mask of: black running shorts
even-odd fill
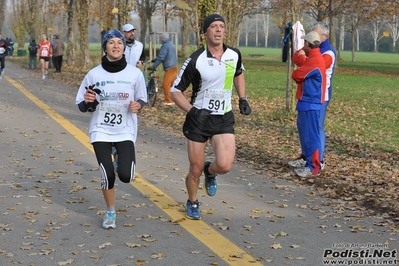
[[[213,136],[213,135],[229,133],[234,134],[234,126],[235,122],[234,115],[232,111],[231,111],[223,115],[210,115],[208,119],[204,123],[199,123],[196,117],[191,116],[190,113],[191,112],[187,113],[185,121],[183,125],[183,133],[187,139],[197,142],[205,142]]]

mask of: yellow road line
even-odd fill
[[[157,187],[153,185],[140,175],[136,173],[136,178],[131,184],[139,191],[166,213],[170,217],[172,221],[177,223],[199,240],[227,263],[232,266],[253,265],[262,265],[246,252],[226,238],[202,220],[190,220],[185,218],[184,212],[179,211],[179,204],[169,196],[162,191]],[[54,120],[90,150],[94,152],[88,136],[78,128],[43,102],[14,80],[6,76],[6,80],[10,83],[40,108],[44,111]]]
[[[41,109],[45,112],[65,129],[78,140],[86,147],[93,152],[94,151],[90,142],[88,135],[83,132],[78,128],[62,116],[56,112],[46,104],[39,99],[17,82],[5,75],[5,79],[20,91]]]
[[[184,212],[179,211],[178,203],[158,188],[143,178],[138,174],[136,174],[136,178],[134,182],[132,182],[133,186],[142,193],[167,214],[172,218],[172,222],[177,222],[185,229],[209,248],[216,254],[230,265],[236,266],[251,265],[262,265],[246,252],[237,246],[214,229],[202,220],[191,220],[185,218]]]

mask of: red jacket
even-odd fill
[[[293,62],[300,65],[300,67],[293,71],[292,76],[293,80],[295,80],[298,86],[297,88],[296,97],[299,101],[302,101],[310,103],[319,104],[324,103],[325,96],[326,80],[326,70],[325,61],[322,56],[319,48],[314,48],[309,50],[307,54],[307,59],[303,56],[299,56],[297,51],[294,55]]]

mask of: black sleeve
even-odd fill
[[[229,47],[237,53],[238,57],[238,59],[236,67],[235,75],[234,75],[235,77],[241,75],[243,73],[242,58],[240,50],[239,50],[236,48]]]
[[[87,112],[88,108],[88,107],[85,102],[86,101],[83,101],[79,103],[78,106],[80,111],[83,112]]]
[[[146,59],[144,50],[144,46],[143,44],[143,49],[141,54],[140,59],[142,62],[145,62],[145,57]]]
[[[198,89],[200,81],[201,83],[200,76],[197,69],[196,68],[196,57],[191,56],[186,59],[186,60],[183,64],[183,65],[178,75],[176,80],[178,80],[177,84],[174,83],[176,89],[177,89],[183,92],[192,84],[193,86],[193,91],[199,90]]]
[[[142,100],[140,99],[137,101],[141,106],[142,109],[143,107],[145,104],[146,103]]]

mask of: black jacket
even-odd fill
[[[29,45],[28,49],[29,51],[30,56],[36,56],[37,54],[37,47],[38,49],[36,42],[34,41],[32,41]]]

